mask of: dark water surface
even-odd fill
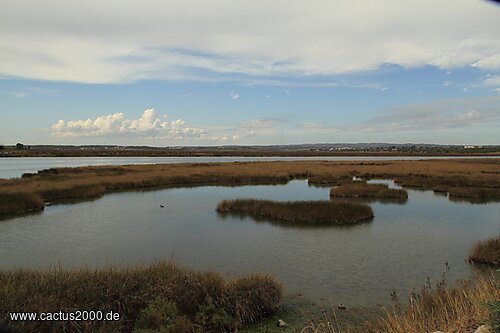
[[[467,278],[474,274],[474,267],[464,261],[471,244],[499,232],[500,203],[474,204],[450,202],[446,197],[434,195],[431,191],[409,191],[409,200],[404,204],[371,203],[376,217],[371,223],[349,227],[308,227],[286,226],[245,218],[219,216],[215,210],[217,203],[223,199],[252,197],[279,200],[328,200],[328,188],[309,187],[306,181],[298,180],[278,186],[205,187],[111,194],[95,201],[69,205],[50,206],[41,214],[0,221],[0,269],[41,268],[59,265],[66,267],[95,266],[110,264],[150,263],[158,260],[171,259],[187,267],[198,269],[210,269],[232,275],[259,271],[273,274],[284,283],[287,293],[301,293],[313,300],[326,300],[353,305],[384,303],[388,301],[391,290],[395,289],[404,294],[411,288],[422,286],[428,277],[436,281],[446,269],[445,262],[449,263],[448,279],[452,281],[458,278]]]
[[[310,157],[22,157],[0,158],[0,178],[14,178],[22,176],[23,173],[34,173],[40,170],[45,169],[59,167],[75,167],[93,165],[115,165],[138,164],[153,164],[162,163],[166,164],[177,163],[223,162],[250,161],[288,161],[311,160],[330,160],[334,161],[357,160],[409,160],[432,159],[463,158],[469,158],[461,156],[454,157],[454,156],[421,157],[415,156],[324,156],[316,157],[312,156]],[[487,158],[493,156],[484,156]]]

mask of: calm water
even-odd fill
[[[271,273],[284,283],[287,293],[301,293],[311,299],[345,303],[350,305],[383,303],[389,300],[389,293],[394,289],[404,293],[413,287],[421,287],[428,277],[436,281],[446,269],[445,262],[450,263],[449,280],[470,277],[474,272],[472,266],[463,261],[471,245],[475,242],[497,233],[499,229],[500,203],[476,205],[450,202],[446,197],[436,196],[430,191],[409,191],[409,200],[404,204],[371,203],[376,216],[372,223],[349,227],[303,227],[278,225],[264,221],[257,222],[250,218],[222,217],[215,212],[216,205],[221,199],[249,197],[283,200],[328,199],[328,188],[307,187],[307,181],[293,181],[285,186],[205,187],[111,194],[96,201],[69,205],[49,206],[42,214],[0,221],[0,269],[43,267],[58,265],[69,267],[115,264],[148,263],[164,259],[171,259],[187,267],[199,269],[211,269],[231,275],[258,271]]]
[[[340,161],[345,160],[408,160],[431,159],[456,158],[465,158],[463,157],[423,157],[401,156],[372,157],[362,156],[338,156],[336,157],[30,157],[0,158],[0,178],[12,178],[19,177],[24,173],[33,173],[43,169],[58,167],[75,167],[91,165],[115,165],[138,164],[175,163],[221,162],[250,161],[285,161],[308,160],[336,160]]]

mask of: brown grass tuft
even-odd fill
[[[38,195],[34,193],[19,192],[15,193],[8,192],[6,193],[0,193],[0,216],[6,216],[16,214],[32,212],[40,211],[44,209],[44,204],[42,198]]]
[[[417,292],[410,293],[407,305],[401,305],[397,299],[397,295],[393,294],[394,308],[385,308],[386,313],[381,319],[369,321],[358,327],[342,330],[335,325],[333,320],[326,318],[324,322],[312,323],[304,328],[301,332],[328,333],[416,333],[441,331],[446,332],[474,332],[477,327],[488,322],[496,326],[499,320],[497,307],[500,296],[498,282],[494,277],[480,277],[474,281],[464,281],[453,288],[447,288],[445,281],[439,282],[434,289],[429,284]]]
[[[250,323],[255,321],[260,318],[265,314],[270,314],[275,312],[278,308],[281,296],[281,289],[277,288],[274,279],[270,275],[262,274],[252,274],[242,278],[230,280],[226,286],[225,295],[225,300],[229,313],[243,323]]]
[[[216,210],[222,213],[230,213],[250,216],[254,218],[266,218],[274,220],[292,223],[321,224],[354,224],[368,221],[373,218],[373,211],[367,204],[360,203],[322,201],[300,201],[286,202],[265,200],[247,199],[237,199],[235,200],[225,200],[219,203]]]
[[[392,311],[388,311],[385,318],[373,324],[367,324],[363,331],[369,333],[398,333],[403,332],[410,333],[433,332],[440,330],[446,332],[468,332],[472,331],[481,324],[489,320],[489,311],[485,304],[499,299],[500,295],[497,283],[493,278],[480,278],[472,284],[466,281],[453,288],[449,289],[442,283],[438,283],[437,287],[433,289],[425,286],[418,294],[410,293],[409,304],[402,308],[397,307]]]
[[[495,237],[491,238],[477,243],[471,248],[468,259],[470,262],[487,264],[494,265],[500,265],[500,235]]]
[[[466,187],[453,187],[449,189],[449,194],[451,198],[464,198],[485,199],[496,199],[500,198],[500,188],[488,188]]]

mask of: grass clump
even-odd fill
[[[472,247],[470,251],[468,261],[475,263],[480,263],[492,265],[500,265],[500,235],[483,241],[478,242]]]
[[[160,332],[177,333],[192,332],[196,331],[196,328],[188,318],[179,314],[176,304],[172,301],[163,299],[157,299],[140,312],[140,313],[135,325],[134,333],[147,333]]]
[[[489,325],[491,332],[498,332],[500,320],[499,300],[500,296],[498,281],[493,275],[488,277],[480,277],[473,281],[463,281],[452,288],[447,287],[445,280],[439,281],[434,288],[429,281],[419,292],[414,291],[410,293],[406,304],[401,304],[395,292],[392,293],[393,307],[386,308],[382,318],[368,321],[361,326],[348,329],[340,329],[336,323],[336,317],[331,319],[327,317],[319,323],[313,323],[303,328],[301,332],[328,333],[395,333],[450,332],[473,332],[481,325]]]
[[[40,211],[44,209],[44,203],[42,199],[38,194],[34,193],[19,192],[15,193],[8,192],[6,193],[0,193],[0,216],[8,216],[10,215],[24,213]]]
[[[481,325],[491,322],[494,318],[494,313],[490,311],[489,304],[499,299],[500,295],[498,283],[492,276],[488,278],[479,278],[475,281],[464,281],[454,288],[447,288],[445,283],[441,281],[433,289],[429,285],[425,287],[418,293],[412,292],[409,297],[409,303],[404,307],[396,303],[395,309],[387,312],[386,317],[375,323],[367,324],[363,332],[376,333],[398,333],[402,332],[413,333],[442,331],[447,332],[469,332]]]
[[[97,332],[130,332],[134,330],[141,332],[161,331],[168,332],[219,332],[223,330],[233,330],[277,311],[281,296],[281,286],[269,275],[255,274],[240,278],[225,279],[219,274],[211,272],[193,272],[170,263],[159,263],[141,267],[64,270],[60,268],[46,271],[0,271],[0,325],[10,326],[24,332],[50,332],[55,331],[78,332],[82,331]],[[77,310],[96,310],[119,313],[121,317],[120,321],[111,322],[101,321],[71,321],[65,322],[33,321],[10,321],[9,312],[25,311],[30,312],[51,312],[58,311],[67,312]]]
[[[335,225],[352,224],[369,221],[373,218],[373,212],[370,206],[362,203],[339,202],[325,201],[279,201],[248,199],[237,199],[235,200],[225,200],[219,203],[216,210],[222,213],[229,213],[243,215],[247,215],[257,219],[264,218],[280,221],[294,223],[317,224],[331,224]]]
[[[359,182],[354,182],[349,184],[345,184],[335,187],[330,190],[330,196],[333,197],[363,198],[389,198],[406,199],[408,196],[407,192],[403,189],[393,189],[384,184],[370,184]]]
[[[489,188],[467,187],[451,187],[449,191],[450,198],[463,198],[486,199],[496,199],[500,198],[500,188]]]

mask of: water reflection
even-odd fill
[[[233,212],[217,212],[218,217],[223,221],[225,220],[230,221],[234,221],[234,219],[238,219],[240,221],[246,221],[249,223],[265,224],[267,223],[285,228],[296,229],[308,229],[315,228],[319,229],[338,228],[353,228],[359,225],[372,223],[372,220],[366,220],[349,225],[350,224],[338,224],[316,223],[310,223],[283,221],[275,219],[255,217],[250,217],[246,214]]]
[[[500,199],[496,198],[476,198],[456,197],[447,195],[448,199],[453,202],[460,203],[478,204],[481,205],[491,203],[496,203],[500,202]]]

